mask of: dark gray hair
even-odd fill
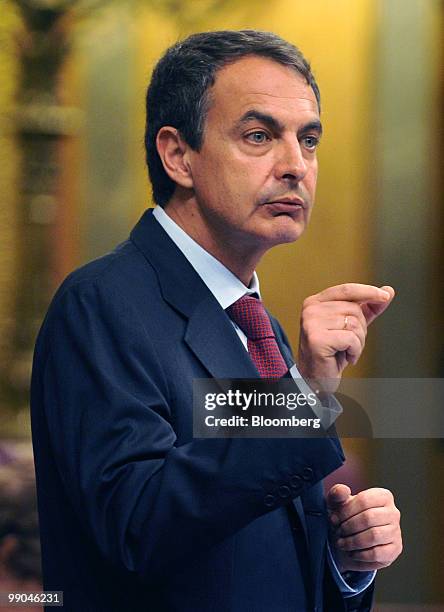
[[[202,144],[205,120],[209,104],[209,90],[214,85],[217,71],[227,64],[249,55],[255,55],[269,58],[283,65],[292,67],[305,78],[307,84],[312,87],[320,110],[320,92],[309,64],[297,47],[272,33],[254,30],[232,31],[228,30],[194,34],[170,47],[156,65],[147,91],[146,102],[147,120],[145,134],[146,159],[153,192],[154,201],[161,206],[165,206],[173,194],[177,184],[166,174],[156,148],[156,137],[161,127],[168,125],[176,128],[191,148],[198,152]]]

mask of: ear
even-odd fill
[[[156,140],[156,147],[166,173],[176,183],[180,186],[190,189],[193,187],[193,183],[191,170],[188,159],[189,146],[185,142],[176,128],[169,126],[163,126],[158,132]]]

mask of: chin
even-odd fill
[[[296,221],[288,217],[287,217],[279,227],[274,227],[272,239],[274,245],[293,242],[299,239],[303,233],[305,229],[305,221]]]
[[[304,232],[306,225],[305,220],[300,219],[296,220],[288,216],[284,217],[274,217],[272,221],[268,220],[244,233],[243,240],[245,244],[249,244],[251,248],[258,248],[264,252],[279,244],[292,243],[299,239]]]

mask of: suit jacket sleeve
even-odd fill
[[[324,587],[323,591],[324,599],[324,608],[327,610],[342,610],[345,612],[370,612],[372,609],[374,596],[375,580],[370,584],[368,588],[361,593],[352,597],[344,598],[337,585],[331,573],[330,568],[326,566],[324,577]]]
[[[335,601],[336,609],[342,609],[347,612],[366,612],[371,610],[374,596],[375,580],[365,589],[357,595],[351,596],[345,596],[341,591],[333,574],[333,570],[326,562],[325,567],[324,595],[325,603],[325,609],[330,609],[332,606],[332,601]],[[277,320],[273,318],[272,320],[277,337],[284,345],[287,353],[287,362],[294,361],[289,341],[283,329]],[[345,460],[340,443],[336,435],[336,430],[334,424],[329,431],[332,436],[332,440],[337,446],[341,457]]]
[[[288,501],[278,499],[272,509],[264,503],[264,498],[308,467],[313,471],[310,482],[303,482],[304,488],[310,487],[341,464],[342,458],[335,443],[327,437],[319,439],[195,439],[178,446],[174,428],[175,402],[164,366],[167,355],[159,355],[150,338],[149,328],[127,298],[117,291],[103,290],[98,281],[73,284],[59,292],[52,304],[39,337],[35,355],[32,390],[34,409],[44,411],[54,456],[66,491],[77,515],[103,555],[113,563],[138,573],[144,580],[154,579],[167,569],[172,572],[175,564],[231,535],[261,515]],[[292,489],[292,497],[304,491]]]

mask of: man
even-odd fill
[[[32,387],[32,419],[39,500],[45,589],[63,590],[66,610],[240,611],[369,610],[371,603],[375,570],[390,564],[401,551],[399,515],[389,491],[374,488],[353,496],[346,485],[337,485],[328,494],[328,515],[320,481],[344,462],[338,440],[326,434],[316,439],[192,439],[193,380],[197,378],[235,378],[278,377],[295,371],[289,345],[277,321],[268,316],[261,305],[255,269],[262,255],[274,245],[298,240],[308,222],[313,204],[317,174],[316,148],[321,135],[318,87],[300,51],[273,34],[253,31],[199,33],[170,48],[154,70],[147,97],[147,159],[157,209],[145,213],[127,240],[112,253],[71,274],[56,294],[37,342]],[[304,301],[298,369],[307,380],[339,379],[346,365],[359,360],[369,323],[391,303],[393,289],[350,284],[330,288]],[[248,329],[247,310],[269,331],[257,344]]]

